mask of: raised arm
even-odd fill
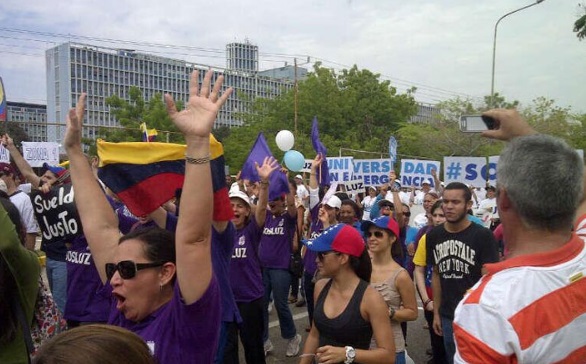
[[[263,162],[262,167],[255,163],[255,166],[260,177],[258,201],[255,211],[255,219],[257,223],[260,227],[264,226],[266,216],[269,191],[269,178],[272,173],[278,168],[278,164],[276,160],[272,157],[266,157]]]
[[[86,93],[83,93],[78,100],[76,108],[69,111],[67,119],[67,127],[64,139],[64,144],[70,163],[70,172],[72,183],[75,193],[75,200],[86,238],[102,282],[106,283],[105,263],[113,262],[113,258],[120,235],[117,217],[107,199],[92,171],[89,163],[82,150],[81,141],[81,133],[85,108]]]
[[[213,203],[213,191],[210,164],[210,134],[219,109],[224,104],[231,92],[231,88],[219,96],[221,86],[223,82],[223,76],[219,76],[212,90],[211,85],[212,70],[207,72],[202,83],[201,90],[198,84],[198,71],[194,71],[190,77],[189,99],[184,110],[178,113],[173,98],[169,95],[165,94],[165,101],[169,115],[180,131],[184,134],[187,146],[185,174],[180,211],[176,233],[176,254],[177,278],[181,293],[185,303],[190,304],[198,300],[206,291],[212,276],[211,247],[211,234]]]
[[[321,154],[317,154],[312,163],[310,172],[309,187],[309,208],[310,210],[318,204],[320,203],[319,198],[319,184],[317,178],[317,174],[321,165],[323,158]]]
[[[18,149],[15,145],[12,138],[7,134],[2,135],[2,143],[9,152],[17,167],[22,174],[31,184],[34,189],[38,189],[40,187],[41,181],[40,177],[36,175],[36,174],[28,162],[24,158]]]
[[[389,188],[392,193],[393,197],[394,212],[395,218],[398,223],[400,228],[403,228],[405,224],[403,217],[402,201],[399,195],[400,188],[397,188],[395,185],[396,174],[394,170],[389,173]]]

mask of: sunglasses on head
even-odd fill
[[[326,255],[332,254],[333,253],[337,255],[341,254],[340,253],[333,251],[326,251],[324,252],[319,252],[318,251],[317,256],[320,261],[323,261]]]
[[[118,263],[106,263],[105,267],[107,278],[110,281],[114,274],[117,270],[119,273],[121,278],[126,279],[130,279],[134,278],[139,270],[150,268],[159,267],[163,265],[163,262],[143,263],[136,263],[129,260],[125,260]]]
[[[370,237],[374,235],[375,237],[380,239],[381,238],[384,236],[383,232],[377,230],[372,232],[370,231],[366,232],[367,237]]]

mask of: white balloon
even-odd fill
[[[294,144],[294,136],[292,132],[287,130],[282,130],[277,133],[276,138],[276,143],[279,149],[286,152],[292,148]]]

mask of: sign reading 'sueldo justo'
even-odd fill
[[[82,233],[82,228],[74,201],[74,190],[70,184],[64,185],[51,189],[47,194],[40,191],[33,192],[32,197],[34,211],[43,235],[43,239],[48,243],[60,240],[65,240],[73,238],[74,236]]]

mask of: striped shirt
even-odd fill
[[[560,248],[551,252],[521,256],[498,263],[486,265],[488,272],[467,294],[459,304],[455,312],[454,329],[457,350],[454,363],[586,363],[586,214],[580,220],[570,241]]]

